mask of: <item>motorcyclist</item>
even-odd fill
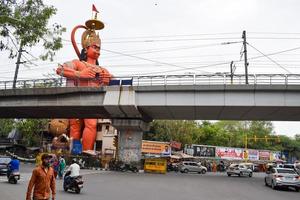
[[[77,163],[77,160],[76,159],[72,159],[72,163],[68,168],[66,171],[65,180],[67,185],[71,183],[74,179],[75,178],[79,176],[80,174],[80,167]]]
[[[7,177],[9,177],[12,172],[19,172],[20,164],[20,162],[14,154],[11,158],[11,161],[8,163],[7,168],[8,166]]]

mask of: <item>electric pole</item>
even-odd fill
[[[22,51],[23,51],[22,47],[23,47],[22,41],[21,40],[20,46],[18,51],[18,55],[16,65],[15,73],[13,83],[13,89],[17,88],[16,87],[16,83],[19,69],[19,66],[21,62],[20,62]]]
[[[245,83],[248,84],[248,68],[247,53],[247,48],[246,35],[246,31],[244,30],[242,35],[243,41],[244,53],[244,57],[245,73]]]
[[[231,84],[233,84],[233,61],[231,61],[230,66],[230,74],[231,80]]]

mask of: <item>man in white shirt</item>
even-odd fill
[[[80,175],[80,167],[77,163],[75,158],[74,160],[73,158],[72,163],[66,171],[67,171],[66,175],[64,176],[66,176],[64,181],[65,181],[68,186],[71,182],[72,184],[73,179]]]
[[[80,166],[77,164],[75,158],[74,160],[73,158],[72,163],[67,170],[68,171],[70,171],[71,172],[69,176],[72,177],[76,177],[80,175]]]

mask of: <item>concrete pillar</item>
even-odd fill
[[[141,154],[142,140],[143,132],[149,130],[149,123],[147,123],[141,120],[137,119],[138,120],[132,119],[113,119],[112,121],[112,125],[119,131],[118,144],[118,159],[123,162],[129,164],[133,162],[134,163],[138,163],[139,165],[141,158]]]

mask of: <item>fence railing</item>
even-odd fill
[[[160,75],[146,76],[118,77],[114,77],[114,81],[111,81],[112,85],[122,85],[145,86],[174,85],[245,85],[245,75],[234,75],[232,76],[228,74],[191,74],[187,75]],[[252,74],[248,76],[248,81],[249,85],[300,85],[300,74]],[[17,89],[28,88],[38,88],[61,87],[69,87],[65,78],[54,78],[50,79],[21,80],[17,80],[16,87]],[[3,90],[12,89],[13,81],[0,81],[0,89]],[[95,81],[95,79],[91,79],[90,81]],[[89,82],[88,79],[84,81]]]

